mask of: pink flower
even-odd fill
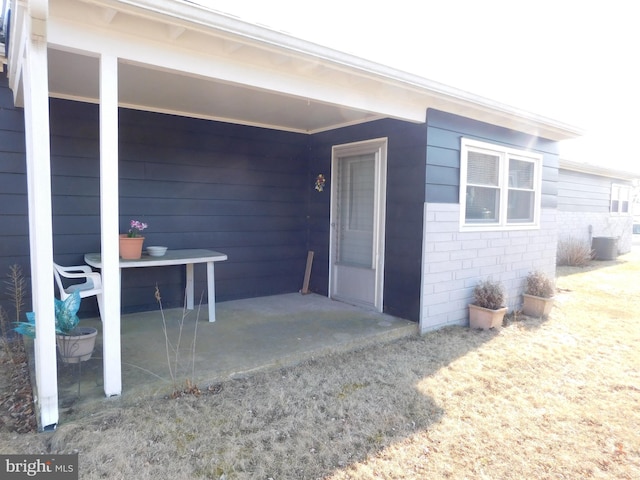
[[[149,226],[145,223],[141,222],[137,220],[131,220],[130,225],[130,229],[128,233],[128,237],[133,238],[138,237],[141,231],[147,228]]]

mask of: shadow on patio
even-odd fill
[[[242,376],[263,369],[289,366],[313,357],[357,348],[418,333],[417,323],[355,307],[314,294],[304,295],[294,293],[217,303],[217,322],[209,323],[206,318],[206,306],[200,310],[186,311],[181,335],[179,325],[183,316],[182,309],[164,310],[169,341],[175,346],[180,338],[178,367],[175,373],[175,350],[170,351],[171,366],[178,387],[182,387],[187,378],[191,378],[203,390],[221,381]],[[162,314],[157,311],[122,315],[122,358],[123,398],[130,398],[172,394],[174,386],[168,364]],[[78,381],[79,368],[74,365],[59,365],[59,393],[61,409],[80,410],[85,402],[106,401],[102,385],[102,337],[99,319],[82,319],[81,324],[89,326],[96,326],[100,332],[93,357],[81,365],[81,382]],[[195,350],[191,350],[197,318]]]

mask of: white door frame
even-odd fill
[[[340,157],[376,153],[374,209],[373,243],[375,275],[374,305],[364,305],[379,312],[383,312],[384,271],[385,259],[386,195],[387,181],[387,147],[388,139],[384,137],[369,140],[332,146],[332,153],[331,196],[329,270],[329,297],[333,296],[333,267],[336,250],[336,232],[338,188],[337,177],[339,171],[337,163]]]

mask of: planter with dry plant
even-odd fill
[[[528,274],[525,280],[525,287],[523,297],[523,313],[528,316],[537,318],[548,316],[554,304],[555,286],[553,280],[547,275],[540,271],[535,271]]]
[[[472,304],[469,304],[469,316],[470,328],[488,329],[500,326],[502,325],[504,317],[507,312],[507,308],[505,305],[505,294],[503,285],[499,282],[490,280],[485,280],[479,282],[474,289],[473,294],[474,299]]]

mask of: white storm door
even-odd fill
[[[333,161],[332,202],[332,235],[330,289],[332,298],[382,311],[382,293],[384,238],[384,206],[386,175],[386,140],[377,141],[334,147]]]

